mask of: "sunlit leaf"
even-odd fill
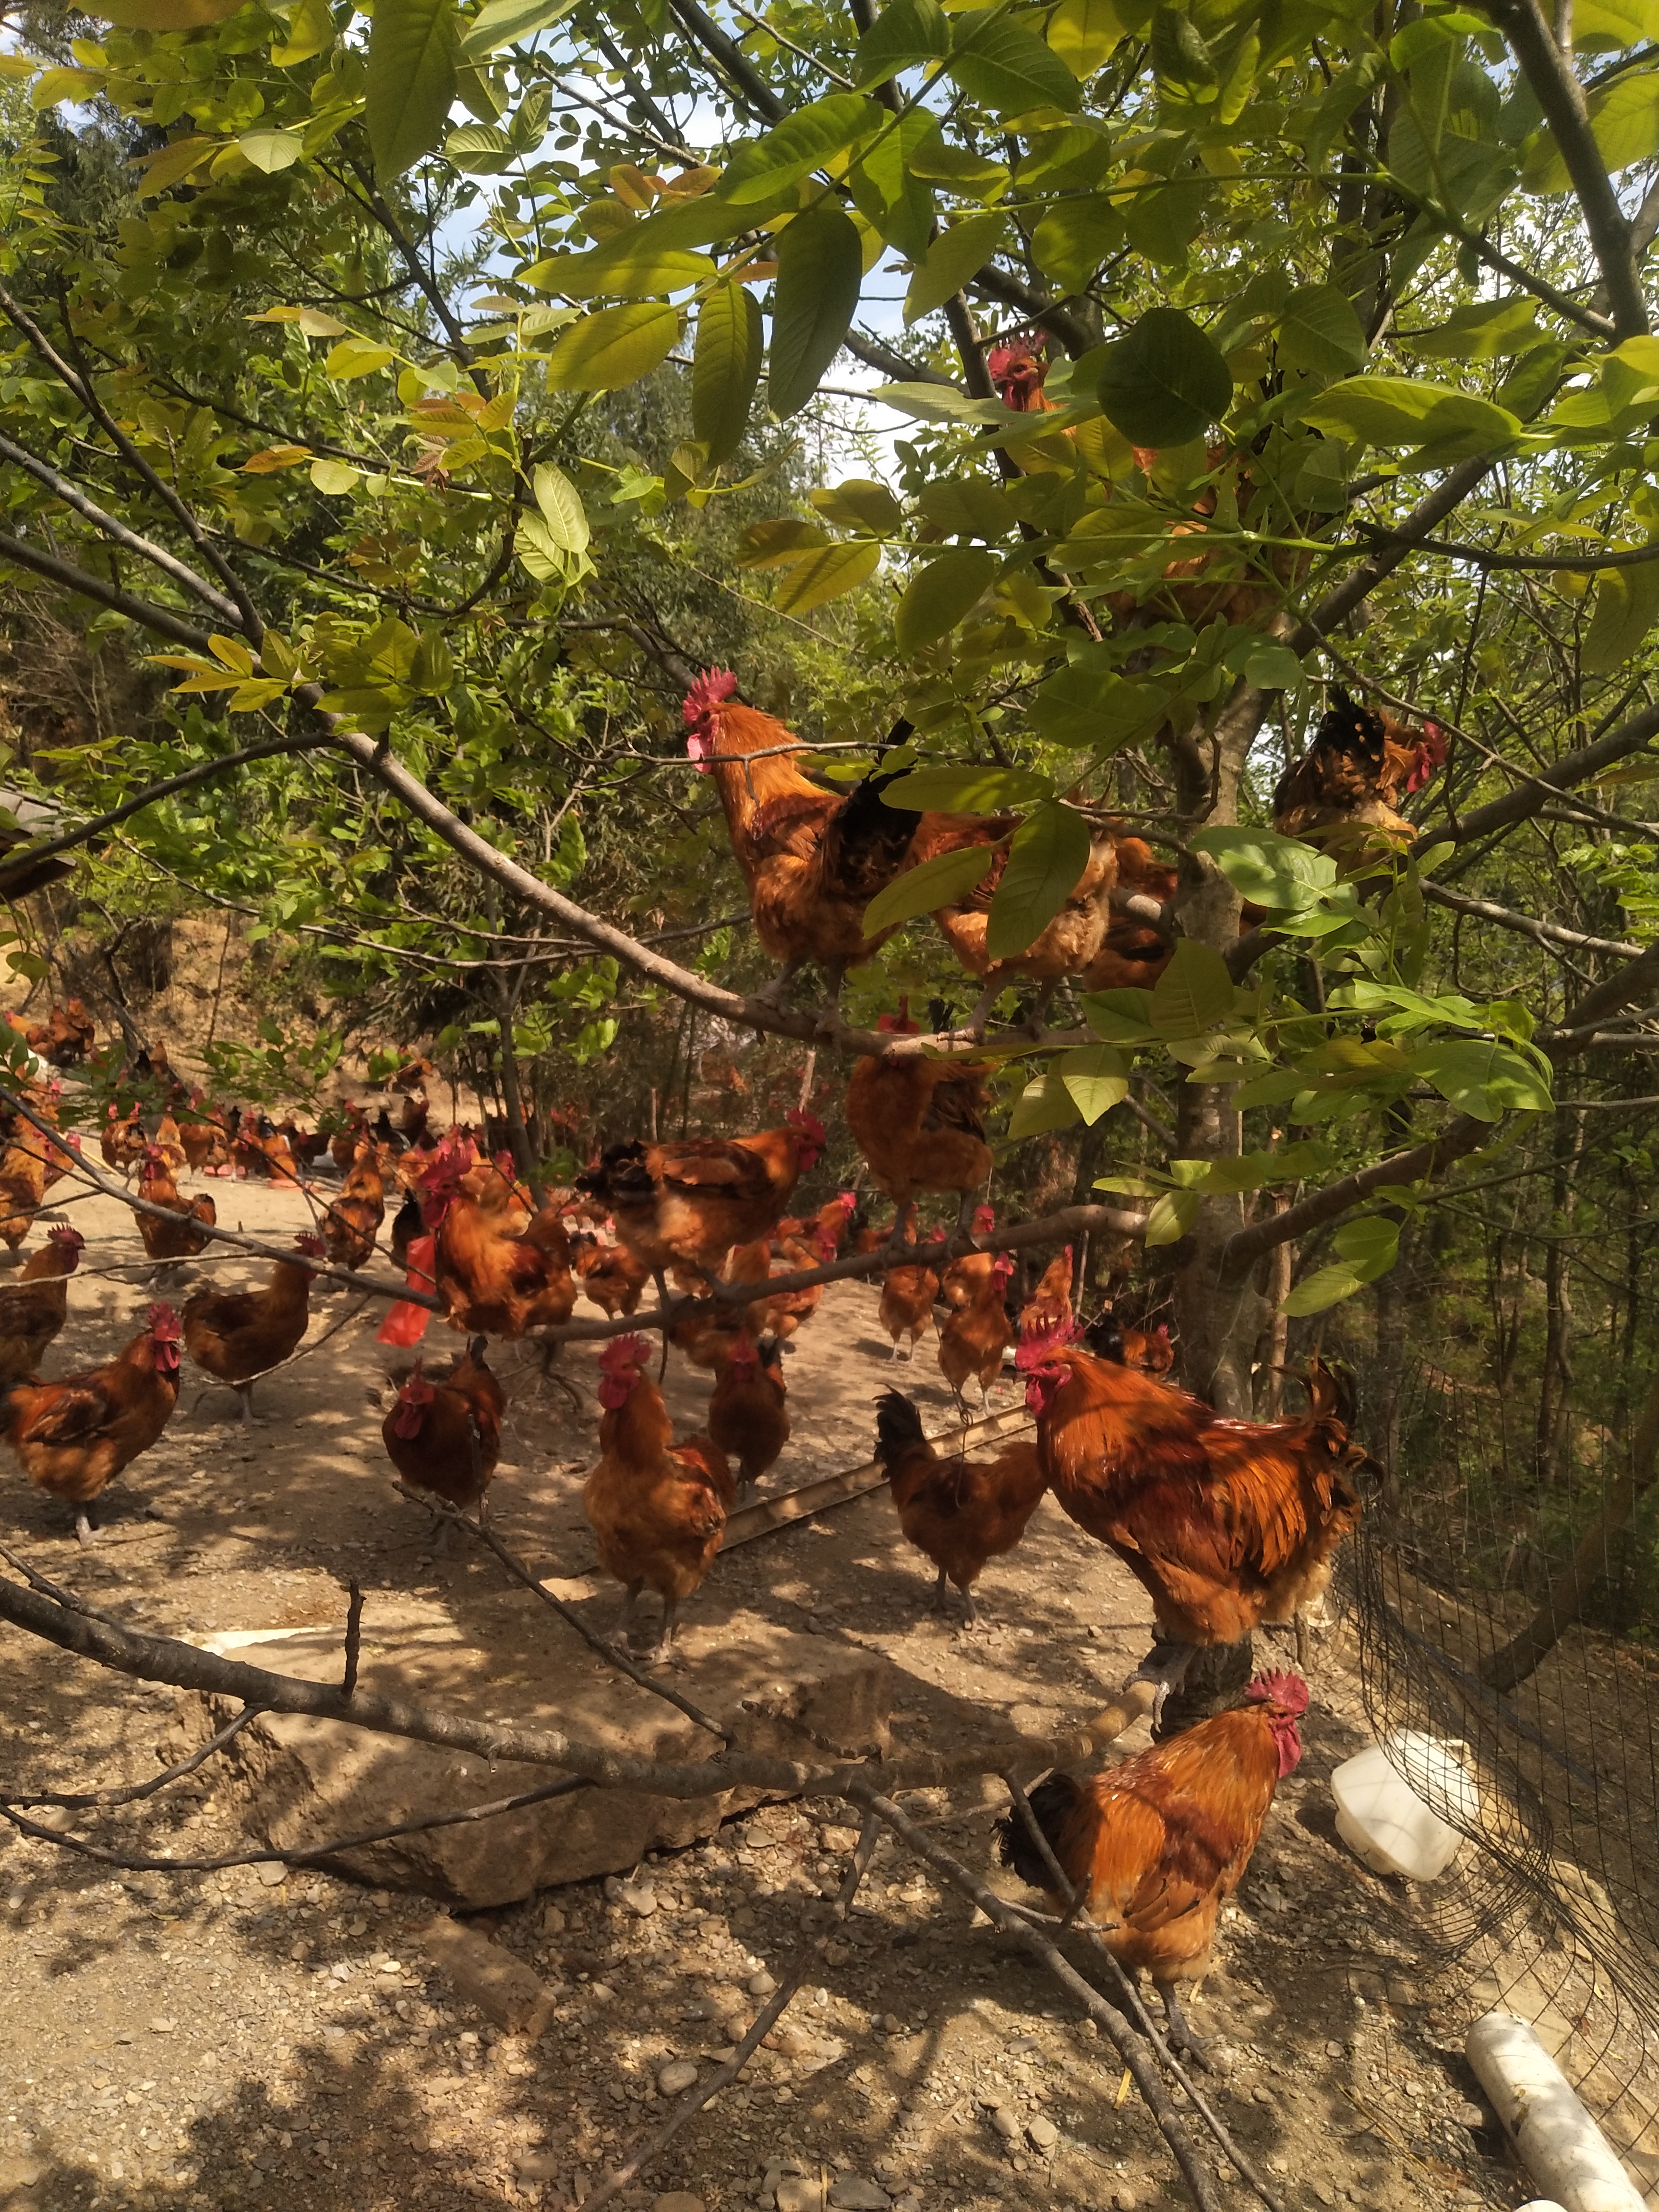
[[[1149,1211],[1144,1240],[1146,1248],[1152,1249],[1178,1242],[1196,1223],[1204,1201],[1200,1192],[1180,1189],[1166,1192]]]
[[[801,107],[761,138],[739,147],[714,188],[720,198],[742,206],[759,201],[801,179],[880,124],[883,112],[875,103],[855,93],[834,94]]]
[[[1087,1124],[1092,1125],[1128,1094],[1128,1067],[1121,1053],[1109,1044],[1098,1043],[1077,1048],[1064,1054],[1058,1063],[1058,1073]]]
[[[997,848],[987,844],[941,854],[902,873],[866,906],[862,926],[866,935],[873,935],[918,915],[952,908],[977,885],[991,866]]]
[[[544,375],[550,391],[608,391],[623,388],[652,372],[672,349],[678,334],[679,319],[677,309],[663,302],[630,302],[603,308],[568,327],[549,354]]]
[[[908,586],[895,613],[895,641],[901,653],[912,653],[946,634],[969,612],[996,578],[1001,564],[996,554],[969,548],[956,548],[940,554],[919,569]]]
[[[775,604],[784,611],[799,616],[857,587],[872,575],[881,559],[880,544],[870,540],[837,541],[791,565],[775,590]]]
[[[1030,31],[998,9],[980,9],[957,17],[955,50],[947,65],[949,74],[969,99],[1000,117],[1019,116],[1041,108],[1075,109],[1080,100],[1077,80],[1063,60]]]
[[[590,543],[590,526],[579,494],[568,478],[551,463],[538,465],[532,477],[532,487],[538,508],[553,541],[567,552],[581,553]]]
[[[1186,313],[1170,307],[1150,308],[1125,335],[1103,347],[1098,388],[1100,404],[1108,416],[1134,445],[1156,448],[1176,446],[1198,437],[1228,410],[1233,385],[1224,357],[1212,342]]]
[[[934,311],[962,288],[991,257],[1007,234],[1007,217],[989,210],[952,225],[942,231],[928,248],[924,260],[912,276],[904,304],[904,320],[908,325]]]
[[[855,80],[860,86],[872,88],[910,67],[949,55],[951,41],[949,20],[936,0],[890,0],[872,27],[860,39],[854,62]]]
[[[773,412],[781,422],[799,411],[815,394],[822,377],[840,349],[858,306],[863,273],[862,251],[856,226],[828,196],[787,225],[777,241],[778,277],[775,289],[769,370],[769,398]]]
[[[368,37],[366,123],[377,173],[384,183],[396,179],[442,142],[456,91],[457,22],[453,0],[378,0]]]
[[[1079,1103],[1059,1073],[1052,1071],[1029,1083],[1014,1106],[1008,1125],[1007,1136],[1012,1141],[1074,1125],[1082,1117]]]
[[[736,451],[746,430],[763,360],[764,332],[760,307],[744,285],[728,284],[716,288],[703,299],[699,313],[691,384],[693,433],[704,447],[711,465],[724,462]]]
[[[1052,800],[1036,809],[1014,835],[1008,860],[989,909],[986,942],[988,954],[994,961],[1015,957],[1027,951],[1068,900],[1090,861],[1091,836],[1088,823],[1071,807]]]

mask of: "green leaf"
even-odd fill
[[[1150,1017],[1153,1028],[1163,1038],[1186,1040],[1202,1036],[1219,1027],[1231,1015],[1235,1002],[1235,988],[1220,953],[1194,939],[1183,938],[1176,941],[1172,959],[1152,990]]]
[[[908,69],[949,55],[951,41],[949,19],[936,0],[890,0],[870,29],[860,38],[854,58],[854,76],[860,87],[874,87]]]
[[[1144,988],[1126,988],[1082,995],[1079,1005],[1090,1028],[1102,1041],[1137,1045],[1152,1041],[1157,1034],[1152,1021],[1152,991]]]
[[[1219,827],[1201,829],[1190,839],[1194,848],[1212,857],[1229,882],[1245,898],[1269,908],[1297,911],[1316,903],[1320,894],[1337,883],[1339,866],[1328,854],[1271,830]]]
[[[1659,6],[1655,0],[1572,0],[1572,40],[1575,48],[1586,52],[1609,52],[1645,43],[1659,36]]]
[[[1128,1067],[1121,1053],[1109,1044],[1099,1043],[1071,1050],[1060,1060],[1057,1071],[1086,1123],[1091,1127],[1128,1094]]]
[[[533,473],[532,486],[537,505],[552,538],[564,550],[580,554],[590,542],[590,527],[580,495],[569,479],[552,464],[538,465]]]
[[[775,593],[775,604],[785,612],[800,615],[852,590],[867,580],[880,564],[881,546],[870,539],[835,542],[792,564]]]
[[[1383,1215],[1364,1216],[1343,1224],[1335,1233],[1332,1243],[1339,1258],[1365,1282],[1374,1281],[1388,1272],[1398,1260],[1401,1224]]]
[[[1144,1241],[1148,1249],[1175,1243],[1195,1224],[1204,1202],[1201,1193],[1188,1190],[1173,1190],[1165,1193],[1149,1212]]]
[[[740,534],[736,562],[741,569],[788,566],[807,554],[826,547],[830,542],[824,530],[803,518],[783,517],[748,525]]]
[[[1126,35],[1126,27],[1111,0],[1060,0],[1050,14],[1046,32],[1047,42],[1079,82],[1086,82],[1103,64]],[[1143,10],[1132,4],[1128,11],[1133,19],[1140,20]]]
[[[1014,957],[1027,951],[1064,906],[1089,865],[1091,831],[1084,817],[1062,802],[1050,801],[1035,810],[1014,835],[1007,864],[988,912],[986,949],[992,961]]]
[[[884,240],[912,261],[920,260],[927,252],[933,232],[935,202],[932,187],[918,172],[925,154],[942,144],[938,121],[927,110],[907,110],[894,126],[881,132],[848,169],[847,181],[859,212]]]
[[[1653,562],[1603,572],[1596,580],[1595,610],[1580,654],[1580,665],[1587,674],[1612,674],[1620,670],[1633,655],[1659,616],[1659,550]]]
[[[1303,421],[1329,434],[1383,447],[1413,447],[1459,441],[1472,453],[1510,447],[1521,432],[1520,422],[1502,407],[1454,387],[1401,377],[1366,375],[1334,385],[1301,410]]]
[[[953,224],[940,232],[912,276],[904,304],[903,315],[907,326],[940,307],[968,282],[991,257],[1007,234],[1007,218],[1000,212],[988,211]]]
[[[922,490],[917,501],[923,518],[948,536],[970,536],[989,540],[1000,539],[1015,529],[1018,516],[1002,489],[981,477],[931,481]]]
[[[527,41],[537,33],[560,20],[574,8],[577,0],[490,0],[466,28],[460,52],[471,58],[483,58],[505,46]]]
[[[1059,1073],[1049,1072],[1029,1083],[1013,1108],[1006,1133],[1011,1141],[1074,1125],[1079,1118],[1079,1107]]]
[[[267,174],[277,173],[293,166],[301,158],[304,143],[301,133],[272,129],[244,133],[237,142],[240,151],[254,167]]]
[[[630,227],[586,254],[555,257],[535,266],[536,288],[582,301],[608,294],[625,299],[671,293],[708,282],[714,274],[714,264],[708,255],[665,241],[651,226],[642,223]]]
[[[493,124],[472,123],[451,131],[444,143],[445,156],[469,175],[499,175],[512,167],[517,157],[507,132]],[[573,265],[584,257],[568,257]]]
[[[1321,1312],[1354,1294],[1363,1285],[1364,1279],[1352,1269],[1340,1265],[1322,1267],[1297,1285],[1278,1310],[1290,1316],[1307,1316]]]
[[[308,473],[312,483],[316,489],[325,495],[338,495],[353,489],[361,480],[362,471],[351,465],[334,459],[321,458],[313,462]]]
[[[1148,311],[1124,336],[1100,349],[1103,362],[1098,387],[1100,404],[1109,420],[1135,445],[1152,448],[1171,447],[1197,438],[1224,415],[1231,403],[1232,386],[1225,360],[1212,342],[1182,311],[1158,307]]]
[[[1615,173],[1659,151],[1659,70],[1647,70],[1622,74],[1607,88],[1589,96],[1589,106],[1593,137],[1609,173]],[[1522,173],[1522,189],[1543,197],[1571,191],[1571,181],[1552,132],[1546,129],[1529,143]]]
[[[1052,780],[1029,770],[991,767],[939,765],[916,769],[884,787],[883,798],[890,805],[921,811],[985,816],[1036,805],[1053,798]]]
[[[378,0],[370,29],[368,50],[366,124],[377,174],[383,185],[395,179],[442,143],[457,88],[457,20],[453,0]]]
[[[906,589],[895,614],[895,640],[900,653],[911,653],[945,635],[967,615],[995,580],[1001,564],[995,553],[971,548],[955,548],[940,554],[918,570]]]
[[[858,306],[862,278],[862,251],[858,229],[828,196],[790,222],[777,238],[778,276],[775,294],[769,374],[769,400],[779,421],[787,420],[808,403],[841,347]]]
[[[1127,235],[1122,217],[1103,196],[1090,194],[1061,199],[1048,208],[1038,222],[1032,238],[1031,252],[1042,272],[1068,294],[1083,292],[1100,264],[1123,246]]]
[[[987,844],[941,854],[902,873],[871,902],[865,912],[862,926],[866,936],[873,936],[914,916],[953,907],[977,885],[991,866],[997,848]]]
[[[759,306],[743,284],[731,283],[717,288],[704,298],[699,313],[691,381],[693,434],[705,447],[710,465],[725,462],[736,450],[744,434],[762,367],[764,347],[763,321]]]
[[[957,17],[957,49],[947,65],[948,73],[969,100],[1000,118],[1024,115],[1042,108],[1077,109],[1080,98],[1077,80],[1063,61],[1030,31],[994,9],[980,9]]]
[[[220,22],[236,11],[240,0],[96,0],[95,18],[130,28],[163,33],[193,30]]]
[[[1322,283],[1299,287],[1292,292],[1279,322],[1277,335],[1279,355],[1290,366],[1328,376],[1346,376],[1364,366],[1367,354],[1364,333],[1347,295],[1334,284]]]
[[[1455,310],[1444,323],[1425,331],[1390,333],[1395,340],[1411,351],[1425,358],[1484,359],[1524,354],[1538,338],[1535,303],[1528,295],[1520,295],[1502,300],[1473,303]]]
[[[325,361],[325,374],[334,380],[349,380],[385,368],[395,357],[392,348],[355,336],[343,339],[331,349]]]
[[[657,368],[672,349],[678,333],[679,318],[675,307],[662,302],[631,302],[603,308],[566,329],[548,356],[544,377],[550,391],[612,391],[631,385]]]
[[[799,109],[760,139],[738,146],[714,189],[721,199],[743,206],[767,198],[799,181],[878,126],[884,118],[878,106],[857,93],[835,94]]]
[[[1507,1110],[1548,1111],[1553,1103],[1549,1083],[1536,1064],[1508,1046],[1480,1039],[1445,1040],[1420,1048],[1410,1056],[1411,1073],[1427,1081],[1459,1111],[1479,1120],[1497,1121]]]

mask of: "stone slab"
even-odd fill
[[[464,1626],[436,1601],[370,1598],[364,1614],[360,1682],[364,1689],[471,1717],[550,1727],[626,1753],[672,1762],[697,1761],[717,1748],[710,1734],[613,1669],[529,1592],[468,1606]],[[244,1730],[216,1766],[251,1832],[276,1849],[304,1849],[527,1792],[557,1778],[556,1770],[469,1756],[297,1716],[264,1715]],[[734,1790],[687,1802],[632,1791],[586,1790],[487,1820],[434,1829],[331,1854],[327,1864],[380,1885],[414,1890],[465,1910],[505,1905],[553,1885],[633,1870],[648,1850],[696,1842],[762,1793]],[[796,1756],[809,1748],[850,1757],[885,1752],[897,1673],[884,1655],[783,1629],[741,1611],[718,1625],[686,1627],[669,1680],[759,1753]],[[225,1655],[257,1644],[253,1663],[308,1680],[338,1680],[343,1663],[342,1631],[332,1628],[221,1632],[210,1645]],[[235,1711],[226,1700],[191,1695],[182,1704],[185,1740],[200,1742]]]

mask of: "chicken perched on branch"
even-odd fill
[[[602,1243],[592,1232],[578,1232],[571,1237],[573,1267],[583,1293],[611,1319],[635,1313],[651,1272],[619,1243]]]
[[[708,1432],[712,1443],[738,1467],[738,1501],[748,1497],[778,1460],[792,1433],[777,1340],[763,1335],[757,1342],[743,1334],[728,1340],[716,1354],[716,1383],[709,1404]]]
[[[1243,1708],[1218,1714],[1102,1773],[1080,1778],[1057,1773],[1030,1793],[1032,1814],[1063,1873],[1100,1929],[1107,1947],[1130,1974],[1147,1969],[1164,2003],[1171,2042],[1201,2057],[1204,2046],[1186,2021],[1175,1984],[1201,1978],[1210,1964],[1219,1908],[1238,1887],[1249,1863],[1279,1781],[1293,1771],[1302,1753],[1297,1722],[1308,1706],[1307,1686],[1297,1675],[1276,1672],[1251,1682]],[[1060,1893],[1046,1859],[1017,1811],[998,1824],[1001,1860],[1064,1913],[1073,1900]]]
[[[964,1198],[987,1182],[994,1159],[985,1135],[985,1067],[955,1059],[864,1057],[854,1062],[844,1107],[848,1126],[878,1187],[902,1208],[921,1191],[956,1192]],[[878,1028],[889,1034],[917,1034],[903,1000],[897,1015],[879,1017]]]
[[[848,795],[813,783],[800,771],[799,740],[776,720],[732,700],[736,678],[719,670],[699,678],[683,702],[689,756],[717,781],[733,852],[747,885],[757,934],[765,951],[785,967],[767,995],[781,995],[797,970],[810,963],[822,969],[833,998],[846,969],[870,960],[892,931],[866,936],[863,916],[869,902],[907,866],[918,813],[886,805],[881,794],[893,775],[869,775]]]
[[[31,1049],[53,1067],[64,1068],[81,1063],[96,1043],[96,1028],[82,999],[71,998],[64,1006],[52,1005],[45,1024],[28,1027],[22,1033]]]
[[[567,1230],[555,1208],[532,1216],[526,1194],[517,1187],[507,1165],[470,1160],[470,1146],[456,1143],[441,1150],[422,1180],[425,1223],[435,1232],[434,1259],[438,1293],[447,1301],[449,1326],[472,1333],[520,1338],[532,1329],[559,1326],[568,1319],[577,1296]]]
[[[1328,1586],[1337,1547],[1362,1518],[1358,1475],[1375,1466],[1349,1435],[1354,1411],[1351,1384],[1316,1359],[1309,1369],[1310,1414],[1302,1419],[1262,1424],[1223,1419],[1199,1400],[1121,1363],[1080,1349],[1064,1326],[1023,1340],[1017,1356],[1045,1467],[1057,1501],[1078,1524],[1116,1553],[1152,1595],[1159,1641],[1139,1673],[1159,1686],[1158,1711],[1200,1647],[1237,1644],[1264,1623],[1285,1623]]]
[[[886,1472],[901,1528],[906,1537],[939,1571],[931,1607],[943,1612],[947,1581],[960,1591],[969,1625],[979,1618],[971,1589],[989,1559],[1015,1549],[1048,1485],[1036,1447],[1026,1440],[1010,1443],[993,1459],[975,1461],[960,1455],[943,1455],[926,1437],[918,1410],[900,1392],[889,1390],[878,1402],[876,1457]]]
[[[212,1197],[202,1195],[186,1204],[180,1197],[170,1165],[158,1146],[149,1146],[140,1165],[139,1196],[150,1204],[167,1209],[173,1219],[163,1220],[146,1212],[135,1216],[146,1253],[152,1261],[166,1264],[200,1255],[210,1240],[201,1233],[201,1225],[216,1226],[216,1209]]]
[[[428,1379],[418,1358],[382,1424],[382,1439],[393,1465],[404,1483],[484,1518],[486,1492],[499,1462],[501,1425],[506,1405],[499,1382],[486,1364],[487,1340],[477,1335],[445,1374]]]
[[[0,1290],[0,1383],[9,1384],[33,1376],[46,1349],[60,1332],[67,1316],[67,1278],[75,1271],[86,1241],[80,1232],[65,1224],[49,1229],[45,1243],[27,1259],[17,1284]]]
[[[319,1238],[307,1231],[295,1238],[297,1258],[278,1261],[263,1292],[198,1293],[185,1304],[183,1318],[185,1340],[192,1359],[210,1376],[234,1390],[240,1401],[243,1424],[251,1430],[252,1382],[293,1355],[309,1325],[309,1292],[315,1270],[310,1261],[323,1261],[326,1249]]]
[[[949,1263],[940,1276],[939,1298],[952,1312],[969,1304],[989,1277],[996,1258],[994,1253],[972,1251]],[[975,1237],[988,1237],[995,1228],[995,1211],[987,1204],[975,1208],[970,1226]]]
[[[799,1176],[813,1166],[827,1146],[827,1133],[815,1115],[798,1109],[787,1115],[787,1126],[732,1139],[705,1139],[665,1142],[628,1141],[608,1148],[595,1168],[576,1177],[576,1189],[600,1200],[614,1217],[619,1240],[641,1263],[659,1278],[672,1265],[705,1279],[714,1277],[728,1251],[769,1234],[787,1208]]]
[[[1355,702],[1340,686],[1331,686],[1329,705],[1304,756],[1281,776],[1273,793],[1273,824],[1279,834],[1322,845],[1343,858],[1357,860],[1373,856],[1380,848],[1410,842],[1413,826],[1396,811],[1396,802],[1425,787],[1447,759],[1446,739],[1437,724],[1426,721],[1419,738],[1392,717]],[[1380,833],[1369,840],[1345,832],[1357,830]]]
[[[965,1304],[951,1312],[939,1337],[938,1362],[965,1416],[964,1387],[969,1377],[978,1382],[981,1412],[988,1410],[988,1389],[1001,1373],[1003,1353],[1015,1338],[1006,1305],[1007,1285],[1016,1264],[1011,1255],[1003,1252],[992,1257]]]
[[[13,1383],[3,1396],[4,1435],[34,1486],[74,1506],[76,1534],[83,1544],[94,1538],[88,1510],[113,1479],[160,1437],[175,1406],[179,1388],[180,1322],[169,1304],[152,1304],[146,1326],[111,1362],[50,1382],[32,1379]]]
[[[1073,1272],[1073,1249],[1069,1243],[1046,1268],[1033,1293],[1020,1310],[1019,1329],[1023,1336],[1038,1329],[1051,1329],[1071,1323],[1073,1314],[1071,1294]]]
[[[878,1316],[893,1340],[892,1359],[897,1361],[902,1339],[908,1339],[908,1361],[913,1362],[919,1340],[933,1325],[933,1308],[939,1290],[939,1276],[934,1269],[920,1263],[892,1268],[883,1275]],[[895,1234],[902,1234],[905,1242],[915,1243],[919,1234],[919,1220],[915,1205],[906,1206],[894,1225]]]
[[[358,1140],[340,1197],[327,1206],[322,1232],[328,1255],[332,1263],[356,1273],[371,1258],[385,1214],[384,1183],[378,1154],[374,1145],[365,1138]]]
[[[1059,913],[1018,952],[994,957],[989,947],[989,909],[1008,866],[1012,835],[1020,823],[1016,816],[975,817],[928,815],[917,830],[912,853],[915,864],[977,845],[994,848],[985,875],[954,904],[934,910],[933,918],[965,971],[985,982],[981,1000],[968,1020],[969,1030],[977,1032],[1000,992],[1021,976],[1050,987],[1065,976],[1084,975],[1101,948],[1110,919],[1110,898],[1117,879],[1115,838],[1106,831],[1092,836],[1087,861]]]
[[[676,1443],[660,1393],[646,1372],[653,1348],[642,1335],[613,1339],[600,1356],[600,1457],[583,1490],[583,1510],[597,1540],[600,1564],[626,1590],[620,1634],[629,1635],[640,1593],[648,1587],[660,1595],[664,1610],[653,1650],[664,1651],[672,1644],[678,1607],[702,1585],[719,1550],[736,1492],[725,1457],[706,1436],[696,1436]]]

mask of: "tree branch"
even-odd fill
[[[1545,945],[1560,945],[1628,958],[1638,957],[1644,948],[1632,943],[1600,939],[1547,921],[1517,913],[1489,901],[1468,897],[1450,891],[1431,878],[1424,878],[1419,886],[1425,900],[1449,910],[1491,921],[1502,927],[1531,937]]]
[[[20,538],[0,532],[0,557],[45,577],[70,592],[86,597],[126,617],[136,623],[204,655],[211,652],[209,635],[165,608],[136,598],[116,586]]]
[[[1496,465],[1491,459],[1477,458],[1457,463],[1397,527],[1388,547],[1379,549],[1363,561],[1297,625],[1285,642],[1298,658],[1324,641],[1325,634],[1342,620],[1475,489]]]
[[[1648,707],[1594,742],[1565,756],[1504,796],[1460,817],[1456,823],[1441,823],[1419,830],[1412,850],[1418,856],[1435,844],[1450,840],[1463,845],[1537,814],[1553,799],[1574,784],[1589,780],[1606,768],[1637,750],[1659,732],[1659,706]]]

